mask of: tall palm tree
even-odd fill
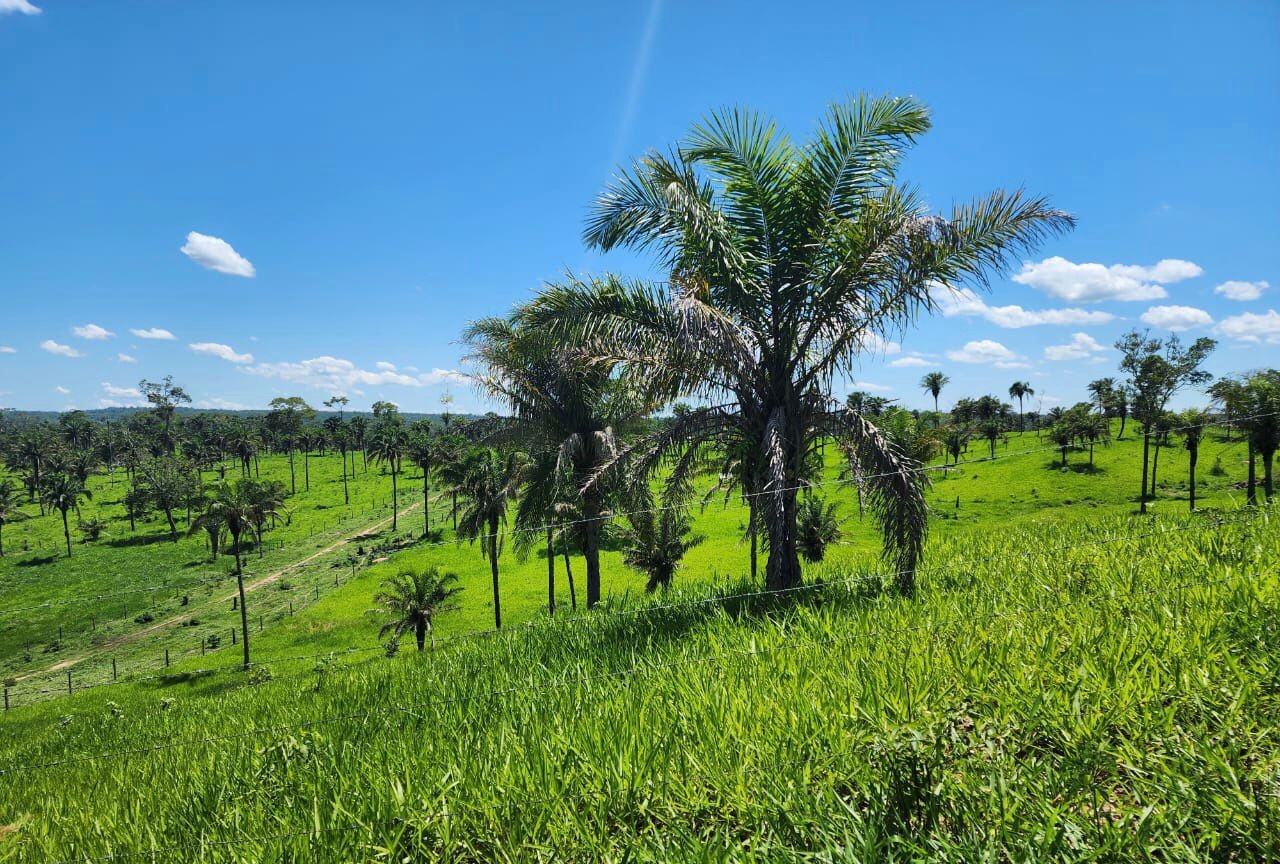
[[[73,475],[62,472],[47,474],[42,480],[41,499],[47,508],[58,510],[61,514],[64,527],[64,536],[66,544],[67,558],[71,557],[72,550],[68,518],[68,512],[73,509],[78,509],[81,499],[92,499],[92,493]]]
[[[0,480],[0,558],[4,557],[3,534],[3,529],[5,525],[28,518],[20,509],[20,493],[18,487],[9,478]]]
[[[424,537],[430,534],[430,480],[432,470],[439,466],[445,456],[440,436],[435,433],[428,422],[415,423],[409,433],[407,450],[410,460],[423,472]]]
[[[366,447],[367,458],[371,459],[375,464],[383,463],[390,472],[393,490],[392,503],[392,532],[396,532],[398,525],[398,487],[397,482],[402,460],[408,449],[408,433],[401,424],[388,422],[379,424],[369,438]]]
[[[1196,469],[1201,441],[1208,426],[1209,416],[1207,412],[1194,408],[1183,411],[1177,417],[1182,433],[1189,460],[1189,509],[1194,513],[1196,501]]]
[[[232,540],[241,618],[243,668],[246,672],[250,667],[249,635],[242,561],[242,539],[245,533],[252,534],[262,513],[260,494],[252,481],[240,480],[233,484],[227,483],[220,484],[213,497],[207,501],[204,512],[196,519],[193,529],[208,522],[216,522],[224,526]]]
[[[830,385],[878,341],[934,307],[931,285],[980,285],[1047,235],[1071,227],[1072,217],[1025,193],[999,191],[943,215],[930,215],[915,189],[894,181],[903,153],[930,125],[927,109],[912,98],[858,98],[831,107],[812,140],[797,145],[769,121],[744,110],[721,111],[697,126],[671,155],[650,151],[602,195],[585,231],[587,244],[601,250],[624,247],[653,248],[672,277],[667,284],[629,283],[614,277],[549,286],[538,299],[533,324],[553,336],[573,339],[593,357],[627,364],[663,402],[693,394],[707,401],[625,451],[616,462],[646,473],[668,464],[670,482],[685,483],[697,460],[687,455],[710,441],[747,441],[771,498],[763,513],[771,541],[765,581],[770,588],[788,588],[802,581],[796,542],[797,495],[810,451],[825,435],[842,438],[867,471],[888,554],[905,575],[898,587],[910,592],[927,528],[927,511],[918,470],[863,415],[832,398]]]
[[[456,606],[455,597],[462,589],[454,584],[458,578],[453,572],[442,573],[435,564],[424,570],[403,568],[382,583],[382,588],[373,600],[380,608],[372,611],[386,613],[392,616],[379,629],[379,639],[389,632],[396,638],[407,632],[414,632],[418,652],[423,651],[429,633],[434,647],[433,619],[439,614]]]
[[[1026,397],[1035,395],[1035,391],[1028,382],[1016,381],[1009,387],[1008,392],[1011,398],[1017,399],[1019,408],[1019,432],[1024,432],[1023,413],[1023,402]]]
[[[547,524],[547,516],[565,485],[571,486],[582,513],[581,537],[586,567],[587,608],[595,607],[601,597],[600,536],[609,499],[620,490],[592,480],[619,454],[618,432],[647,415],[652,407],[610,363],[576,362],[525,320],[532,310],[521,306],[507,318],[487,318],[473,323],[464,334],[473,351],[471,359],[485,370],[476,380],[491,397],[505,403],[511,415],[481,427],[494,443],[517,443],[534,456],[526,474],[527,494],[521,499],[516,518],[518,528],[530,529]]]
[[[941,392],[950,381],[949,377],[940,371],[933,371],[924,375],[921,379],[920,386],[925,392],[931,395],[935,403],[935,415],[939,412],[938,400]]]
[[[286,497],[285,486],[279,481],[269,480],[267,481],[251,481],[246,488],[246,494],[251,503],[251,520],[260,557],[264,555],[263,542],[263,534],[269,524],[274,525],[278,522],[288,520],[288,515],[283,504]]]
[[[466,502],[458,522],[458,535],[473,542],[479,539],[482,555],[489,560],[492,582],[495,628],[501,629],[501,616],[498,557],[502,548],[500,528],[507,523],[509,505],[515,497],[522,481],[524,463],[519,454],[513,451],[505,455],[494,449],[484,448],[471,453],[462,467],[458,489]]]
[[[328,417],[324,423],[326,432],[333,447],[339,451],[342,459],[342,478],[344,494],[344,505],[350,505],[347,465],[347,458],[351,445],[351,434],[341,417]]]

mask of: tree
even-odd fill
[[[271,410],[265,418],[268,425],[276,434],[279,440],[287,449],[289,460],[291,484],[291,492],[296,493],[296,480],[294,470],[294,450],[302,431],[303,424],[315,416],[315,410],[301,397],[274,397],[269,404]],[[309,489],[309,470],[307,488]]]
[[[365,449],[369,427],[369,422],[367,418],[358,415],[353,417],[349,424],[351,432],[351,439],[357,449],[361,452],[363,468],[367,472],[368,466],[368,455]],[[354,453],[352,459],[352,469],[354,474]]]
[[[1196,502],[1196,468],[1198,460],[1200,443],[1209,424],[1209,416],[1207,412],[1197,409],[1188,409],[1177,415],[1177,421],[1182,433],[1189,460],[1189,508],[1194,513]]]
[[[408,448],[408,436],[404,427],[396,423],[381,423],[376,426],[367,446],[368,457],[376,463],[383,463],[390,472],[393,490],[392,503],[392,533],[398,529],[398,492],[397,481],[402,459]]]
[[[254,531],[260,558],[264,555],[263,542],[263,535],[268,526],[273,526],[278,522],[287,520],[287,512],[284,507],[285,492],[283,483],[274,480],[260,481],[255,480],[248,483],[245,488],[245,493],[250,505],[250,521]]]
[[[209,506],[210,502],[206,498],[202,510],[191,523],[188,530],[189,534],[194,534],[200,531],[204,531],[211,550],[211,560],[216,562],[220,550],[222,535],[226,526],[221,509]]]
[[[68,517],[68,512],[73,509],[78,509],[81,499],[92,499],[91,494],[75,476],[62,472],[56,472],[45,476],[42,480],[41,499],[47,508],[57,510],[61,513],[64,529],[67,557],[71,557],[72,551]]]
[[[1097,406],[1098,411],[1105,416],[1109,415],[1116,388],[1115,378],[1105,377],[1089,382],[1087,388]]]
[[[920,385],[924,391],[932,396],[935,403],[935,414],[939,413],[938,400],[941,392],[950,381],[949,377],[940,371],[935,371],[927,373],[921,378]]]
[[[1035,391],[1028,382],[1015,381],[1009,388],[1008,392],[1011,398],[1017,399],[1019,408],[1019,432],[1024,431],[1023,418],[1023,402],[1026,397],[1035,395]]]
[[[1123,354],[1120,367],[1129,377],[1127,386],[1132,395],[1131,413],[1143,427],[1143,461],[1140,512],[1146,514],[1148,495],[1147,486],[1152,435],[1170,399],[1185,386],[1202,386],[1210,381],[1212,376],[1199,367],[1216,346],[1215,340],[1203,336],[1184,350],[1177,336],[1172,336],[1165,342],[1134,330],[1121,337],[1114,346]]]
[[[372,611],[391,615],[379,630],[379,639],[391,632],[396,639],[407,632],[414,632],[418,652],[423,651],[429,633],[434,650],[433,620],[436,615],[456,607],[455,597],[463,590],[455,584],[458,578],[453,572],[441,573],[436,564],[424,569],[401,568],[395,576],[382,581],[382,590],[373,599],[380,608]]]
[[[539,297],[533,323],[550,336],[574,343],[592,357],[621,363],[641,378],[656,403],[697,396],[706,402],[622,451],[613,468],[646,476],[667,464],[670,482],[681,483],[698,465],[697,453],[706,443],[740,439],[771,498],[761,509],[770,538],[766,587],[786,589],[802,582],[797,545],[797,498],[810,452],[826,436],[844,439],[866,470],[889,557],[903,574],[898,587],[909,594],[927,530],[927,511],[917,467],[902,456],[866,417],[833,400],[830,384],[881,338],[906,326],[934,304],[929,290],[937,284],[981,284],[1046,235],[1072,226],[1071,217],[1022,192],[997,192],[943,216],[929,215],[914,189],[894,182],[901,156],[930,125],[926,108],[912,99],[859,97],[831,108],[811,141],[798,146],[757,114],[734,109],[711,115],[670,156],[651,151],[607,189],[589,220],[585,240],[594,249],[653,248],[670,275],[669,283],[645,284],[612,277],[547,286]]]
[[[424,538],[430,534],[430,479],[432,470],[443,461],[444,453],[440,437],[436,435],[428,421],[422,421],[414,424],[409,433],[407,451],[410,459],[423,473]]]
[[[4,558],[3,529],[5,525],[26,519],[27,515],[20,510],[20,493],[11,479],[0,479],[0,558]]]
[[[521,482],[524,465],[518,454],[514,452],[504,455],[491,448],[483,448],[470,453],[461,468],[458,489],[466,501],[458,526],[458,535],[473,542],[480,540],[481,554],[489,560],[492,582],[495,628],[501,629],[501,614],[498,559],[503,545],[499,529],[507,523],[509,505],[516,495]]]
[[[811,563],[818,563],[824,559],[826,548],[840,539],[842,531],[836,502],[828,502],[820,496],[808,494],[802,498],[797,519],[798,525],[798,545],[801,556]]]
[[[1240,392],[1240,402],[1237,406],[1237,424],[1245,433],[1250,452],[1249,503],[1256,503],[1256,474],[1253,466],[1255,457],[1261,462],[1263,471],[1263,488],[1266,502],[1271,502],[1274,493],[1273,474],[1273,461],[1275,453],[1280,444],[1280,371],[1270,369],[1250,375],[1243,380]]]
[[[197,521],[216,520],[225,527],[232,539],[241,619],[241,640],[243,656],[243,668],[246,672],[250,667],[249,635],[242,561],[242,538],[245,533],[254,531],[255,522],[261,515],[259,496],[252,481],[240,480],[233,484],[224,483],[220,485],[212,498],[207,502],[205,511]]]
[[[1074,444],[1077,434],[1076,430],[1068,419],[1063,419],[1053,424],[1049,430],[1049,438],[1061,450],[1062,468],[1067,467],[1067,457],[1069,448]]]
[[[652,506],[628,515],[630,527],[626,534],[627,547],[623,554],[623,564],[648,575],[646,591],[651,593],[660,588],[668,589],[686,553],[704,541],[704,535],[690,535],[691,527],[687,512],[680,506],[663,506],[657,513]]]
[[[139,460],[137,467],[137,490],[148,506],[164,513],[169,529],[172,541],[176,543],[179,539],[173,512],[186,506],[195,492],[195,482],[189,467],[172,457],[157,457],[147,456]]]
[[[172,454],[175,450],[175,441],[172,432],[172,419],[178,407],[185,404],[189,404],[192,400],[182,387],[174,384],[171,376],[166,376],[160,383],[145,380],[139,381],[139,390],[148,403],[153,406],[155,415],[161,423],[163,428],[162,443],[167,453]]]
[[[619,456],[618,431],[634,425],[654,407],[635,390],[629,378],[615,374],[614,364],[576,361],[548,341],[538,327],[527,324],[530,307],[519,307],[507,318],[485,318],[470,325],[464,337],[473,350],[471,359],[485,370],[478,381],[487,394],[506,405],[511,416],[477,424],[490,443],[517,443],[534,457],[526,469],[526,494],[521,498],[516,517],[516,527],[528,531],[544,524],[559,495],[569,485],[582,513],[581,535],[587,575],[586,588],[588,610],[598,604],[601,594],[600,539],[606,508],[621,484],[594,482],[598,473]]]
[[[344,505],[350,505],[347,466],[347,456],[351,446],[351,435],[348,428],[340,416],[335,418],[331,416],[324,421],[324,426],[332,446],[339,450],[342,461],[342,478],[344,493]],[[354,463],[352,467],[354,472]]]

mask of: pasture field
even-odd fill
[[[106,538],[49,561],[6,540],[3,607],[85,600],[4,617],[5,663],[14,704],[0,722],[0,860],[338,861],[645,860],[1263,860],[1280,854],[1280,651],[1280,536],[1270,508],[1242,508],[1243,446],[1216,430],[1203,441],[1199,471],[1201,513],[1187,513],[1185,451],[1162,451],[1159,493],[1148,517],[1135,516],[1141,445],[1132,436],[1067,460],[1030,432],[997,446],[996,459],[931,473],[934,520],[917,598],[908,601],[886,591],[877,533],[830,458],[823,492],[840,502],[846,536],[792,596],[766,597],[746,578],[745,509],[736,498],[710,500],[693,523],[706,540],[690,552],[671,592],[649,599],[615,547],[604,552],[605,609],[573,614],[559,560],[557,618],[546,619],[546,559],[517,560],[508,541],[500,562],[506,630],[493,636],[487,565],[475,545],[454,543],[444,498],[432,501],[433,538],[423,541],[421,474],[402,475],[400,534],[386,527],[391,480],[372,466],[351,483],[352,511],[344,511],[337,456],[312,459],[311,490],[290,498],[291,524],[275,529],[250,567],[258,578],[322,552],[249,595],[255,671],[233,671],[240,654],[227,638],[200,657],[189,644],[238,625],[227,558],[212,563],[199,535],[170,543],[162,521],[140,525],[141,542],[108,544],[131,536],[100,477],[90,506],[113,518]],[[385,656],[368,613],[378,583],[401,566],[435,563],[459,573],[460,607],[438,618],[436,650]],[[140,592],[122,616],[93,595],[202,577],[222,582],[189,590],[185,608],[171,592]],[[49,516],[16,524],[32,546],[60,539],[61,521]],[[161,623],[188,615],[201,622],[142,631],[139,608]],[[22,653],[26,639],[42,647],[59,622],[65,631],[56,651]],[[65,672],[48,666],[76,657],[74,695],[61,695]],[[288,478],[286,459],[263,459],[262,475]],[[964,460],[989,455],[977,441]]]

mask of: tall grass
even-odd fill
[[[703,860],[1263,860],[1280,855],[1280,711],[1278,534],[1266,512],[1199,530],[1152,532],[1153,522],[1113,518],[950,537],[933,548],[932,561],[964,563],[924,574],[920,598],[909,602],[878,590],[879,579],[843,564],[825,570],[830,585],[791,596],[681,603],[678,596],[646,614],[603,614],[581,623],[541,623],[502,637],[469,639],[435,653],[275,668],[278,678],[252,687],[236,676],[182,683],[146,682],[9,712],[0,737],[0,860],[328,861]],[[1179,528],[1191,517],[1165,518],[1159,526]]]

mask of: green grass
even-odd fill
[[[694,522],[708,540],[691,553],[671,595],[649,599],[613,549],[604,554],[606,610],[546,619],[546,560],[501,556],[504,620],[516,625],[492,636],[487,564],[472,544],[417,543],[349,576],[345,549],[289,575],[291,590],[265,589],[250,596],[250,615],[267,610],[253,653],[272,679],[250,684],[227,640],[209,657],[187,657],[157,676],[157,651],[239,622],[227,603],[199,614],[200,628],[175,628],[114,651],[127,681],[56,699],[60,679],[23,681],[1,723],[0,860],[77,860],[108,855],[178,861],[525,860],[1260,860],[1280,855],[1280,753],[1278,749],[1280,538],[1269,510],[1242,511],[1243,446],[1213,433],[1201,448],[1200,515],[1187,515],[1185,451],[1165,450],[1152,516],[1135,516],[1141,447],[1131,438],[1097,450],[1093,472],[1076,452],[1067,471],[1033,434],[1013,438],[994,461],[936,473],[929,496],[936,515],[916,600],[886,594],[876,532],[830,459],[826,479],[847,518],[845,542],[808,574],[811,586],[786,597],[733,598],[760,588],[745,581],[744,507],[715,501]],[[165,579],[143,555],[164,547],[171,563],[208,558],[199,538],[129,547],[76,546],[76,557],[26,568],[18,555],[0,565],[7,609],[11,583],[37,601]],[[400,565],[436,563],[461,574],[462,607],[438,620],[439,650],[385,658],[367,611],[378,582]],[[313,460],[311,493],[290,499],[295,518],[258,571],[296,560],[358,528],[372,513],[309,537],[333,508],[338,459]],[[88,684],[109,681],[109,657],[76,667]],[[389,480],[370,469],[361,494],[389,493]],[[401,481],[403,500],[420,500],[420,479]],[[421,533],[421,513],[404,519],[400,534]],[[279,477],[284,460],[271,459],[262,469]],[[279,610],[287,596],[298,602],[294,617]],[[561,613],[569,603],[558,560]],[[49,518],[23,527],[50,532]],[[42,626],[65,615],[46,609]]]

